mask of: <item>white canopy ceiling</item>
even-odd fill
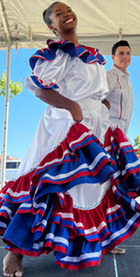
[[[140,55],[140,0],[65,0],[61,0],[70,6],[74,10],[77,15],[78,19],[77,33],[79,38],[79,42],[93,47],[99,48],[101,53],[105,55],[110,55],[110,51],[112,44],[119,40],[120,38],[128,40],[132,48],[132,55]],[[47,27],[42,18],[42,13],[54,0],[0,0],[0,49],[5,49],[9,40],[12,44],[12,48],[41,48],[46,47],[46,40],[54,37]]]

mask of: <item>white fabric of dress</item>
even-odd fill
[[[103,65],[97,62],[89,64],[85,63],[77,57],[71,57],[68,53],[64,53],[61,49],[58,49],[54,60],[50,62],[44,61],[40,59],[37,62],[34,70],[34,74],[41,81],[43,85],[55,83],[59,86],[58,93],[74,101],[76,101],[80,104],[83,114],[84,120],[81,122],[88,128],[103,142],[104,140],[104,136],[109,126],[109,114],[108,110],[104,104],[102,104],[102,100],[108,95],[108,89],[105,70]],[[16,179],[20,176],[26,173],[37,166],[44,157],[50,152],[56,148],[65,137],[69,129],[74,122],[70,112],[64,109],[59,109],[49,105],[45,111],[40,121],[33,139],[32,143],[24,157],[21,164],[17,170]],[[34,94],[36,86],[29,76],[25,81],[25,87]]]
[[[132,113],[133,105],[133,95],[132,88],[128,73],[125,74],[114,65],[113,65],[111,70],[110,70],[106,72],[107,76],[107,80],[109,89],[109,93],[107,96],[107,100],[111,103],[110,114],[109,116],[110,118],[112,128],[113,126],[117,126],[122,130],[125,135],[127,135],[128,130]]]

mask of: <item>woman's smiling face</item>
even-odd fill
[[[63,35],[68,33],[70,30],[74,30],[76,28],[77,24],[77,18],[75,14],[71,9],[70,7],[63,3],[58,3],[53,7],[52,11],[52,15],[51,13],[50,18],[52,22],[48,27],[53,31],[57,31],[59,35],[63,37]]]

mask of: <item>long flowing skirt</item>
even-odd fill
[[[55,262],[58,266],[75,270],[100,264],[101,257],[121,242],[131,236],[138,227],[140,223],[140,205],[137,200],[140,195],[140,163],[130,143],[118,127],[113,132],[110,127],[107,132],[104,145],[92,134],[90,130],[80,123],[75,123],[70,129],[65,139],[51,152],[45,157],[37,167],[26,174],[20,177],[15,181],[8,182],[1,191],[0,196],[0,232],[8,250],[25,255],[34,256],[38,256],[53,251]]]

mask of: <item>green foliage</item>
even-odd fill
[[[21,92],[22,90],[22,86],[20,82],[18,82],[10,81],[9,85],[10,93],[10,98],[12,98],[15,94],[15,96]],[[0,80],[0,96],[4,95],[5,97],[6,91],[6,74],[7,73],[3,72]]]
[[[137,138],[134,139],[134,146],[136,149],[140,149],[140,135],[138,135]]]

